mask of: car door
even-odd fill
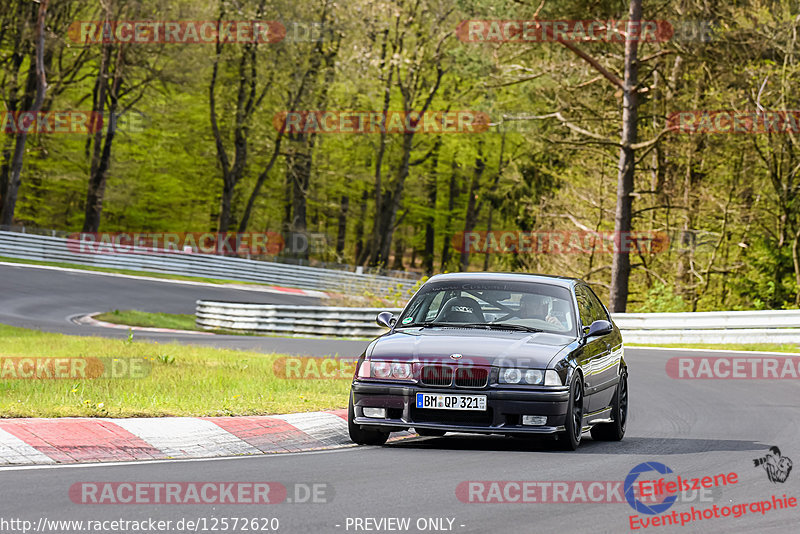
[[[621,347],[616,347],[615,332],[599,336],[591,342],[598,345],[597,355],[593,360],[592,372],[593,376],[592,384],[593,392],[590,408],[593,411],[603,409],[611,403],[615,391],[621,355]],[[600,320],[611,321],[607,311],[597,296],[587,285],[585,289],[591,310],[592,321]]]
[[[584,415],[593,411],[595,386],[597,379],[595,370],[598,366],[598,360],[604,356],[607,348],[601,336],[594,336],[590,338],[584,338],[584,342],[577,355],[578,362],[582,369],[584,377],[585,400],[584,409]],[[587,286],[579,285],[574,289],[580,318],[580,334],[584,336],[593,321],[593,310],[589,292]]]

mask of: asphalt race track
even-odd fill
[[[442,438],[416,438],[379,447],[354,447],[332,451],[226,459],[144,462],[133,464],[0,469],[0,500],[3,519],[29,520],[35,527],[40,520],[172,520],[172,532],[190,532],[195,528],[175,529],[179,520],[204,521],[210,533],[214,518],[278,518],[280,533],[371,532],[570,533],[585,532],[792,532],[800,522],[800,507],[762,512],[749,510],[741,517],[719,517],[673,526],[631,529],[630,516],[655,517],[636,512],[622,497],[622,502],[496,503],[462,502],[456,492],[459,483],[471,481],[523,481],[538,482],[583,481],[622,482],[639,463],[657,461],[685,479],[736,473],[737,482],[701,495],[685,496],[664,513],[680,513],[767,501],[773,504],[772,497],[800,497],[800,472],[792,471],[785,482],[770,482],[763,467],[755,467],[753,460],[764,456],[771,445],[780,447],[783,456],[800,461],[800,430],[796,421],[800,402],[800,386],[796,380],[677,380],[666,376],[666,361],[683,352],[628,347],[626,354],[630,375],[631,412],[626,438],[620,443],[593,442],[588,433],[577,452],[559,452],[544,443],[500,437],[447,436]],[[241,292],[219,289],[191,288],[89,276],[61,276],[51,272],[3,267],[0,273],[0,322],[54,331],[91,333],[64,320],[70,314],[123,307],[190,314],[196,298],[242,298]],[[325,484],[325,496],[315,502],[286,502],[268,505],[126,504],[89,505],[72,503],[68,491],[75,482],[278,482],[291,489],[296,484]],[[224,347],[242,343],[273,343],[273,338],[246,339],[226,335],[212,341]],[[389,518],[410,518],[409,529],[391,529],[368,520],[383,521]],[[279,295],[247,293],[245,300],[272,302],[290,298]],[[315,349],[309,340],[285,339],[298,352]],[[432,518],[444,518],[439,528],[430,528]],[[14,530],[0,524],[1,532],[21,532]],[[50,532],[77,532],[64,527]],[[288,498],[298,501],[291,490]]]
[[[500,437],[454,437],[414,439],[381,447],[350,448],[327,452],[291,454],[207,461],[181,461],[130,465],[0,470],[0,497],[5,517],[16,517],[36,522],[40,519],[157,519],[170,520],[230,517],[277,517],[280,522],[279,532],[316,533],[357,531],[345,528],[348,518],[410,517],[413,531],[418,518],[454,518],[453,531],[475,533],[630,532],[629,517],[635,513],[628,503],[496,504],[460,502],[455,490],[462,481],[621,481],[641,461],[661,462],[686,479],[736,472],[739,483],[714,491],[701,502],[676,502],[668,512],[769,500],[774,495],[800,496],[800,473],[791,473],[786,483],[771,483],[762,468],[753,466],[753,459],[763,456],[769,447],[777,444],[785,457],[800,459],[800,434],[796,421],[800,398],[796,381],[765,382],[672,380],[665,375],[664,364],[673,352],[628,348],[632,410],[627,435],[622,443],[594,443],[587,434],[577,452],[558,452],[539,443]],[[91,481],[183,482],[192,481],[257,481],[327,484],[331,502],[263,505],[84,505],[71,502],[67,492],[73,483]],[[708,520],[682,527],[647,528],[647,532],[790,532],[798,523],[798,508]]]
[[[44,269],[22,265],[18,266],[0,265],[0,323],[58,333],[126,338],[128,334],[127,330],[76,325],[70,321],[71,317],[88,313],[132,309],[143,311],[182,314],[194,314],[196,300],[202,299],[253,303],[313,305],[319,304],[319,299],[295,295],[181,284],[167,280],[161,281],[143,280],[106,275],[92,272],[74,272]],[[338,354],[352,356],[360,355],[367,343],[363,341],[283,338],[279,337],[211,336],[190,334],[135,332],[136,339],[149,339],[161,342],[175,341],[194,344],[259,351],[319,355]]]

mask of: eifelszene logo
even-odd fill
[[[645,462],[634,467],[629,473],[624,482],[624,494],[631,507],[638,512],[653,515],[661,514],[667,510],[674,504],[677,499],[677,495],[672,495],[666,496],[662,502],[655,504],[646,504],[637,498],[635,492],[635,484],[640,475],[647,472],[654,471],[662,475],[674,472],[666,465],[656,462]]]
[[[720,492],[722,487],[738,483],[738,475],[733,472],[697,477],[689,477],[673,474],[673,470],[660,462],[646,462],[638,465],[630,471],[624,482],[623,490],[626,499],[630,506],[637,512],[649,515],[658,515],[664,513],[678,501],[682,503],[698,501],[710,502],[714,500],[713,492]],[[653,472],[657,475],[653,478],[647,474]]]

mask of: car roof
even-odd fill
[[[457,282],[464,281],[497,281],[528,282],[539,283],[558,286],[566,288],[570,288],[576,284],[582,282],[580,279],[559,276],[529,273],[477,272],[459,272],[434,275],[428,282],[451,281]]]

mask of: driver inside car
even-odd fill
[[[545,321],[558,327],[563,329],[563,325],[557,317],[549,314],[549,307],[547,302],[544,297],[537,295],[523,295],[520,300],[519,318],[535,319]]]

